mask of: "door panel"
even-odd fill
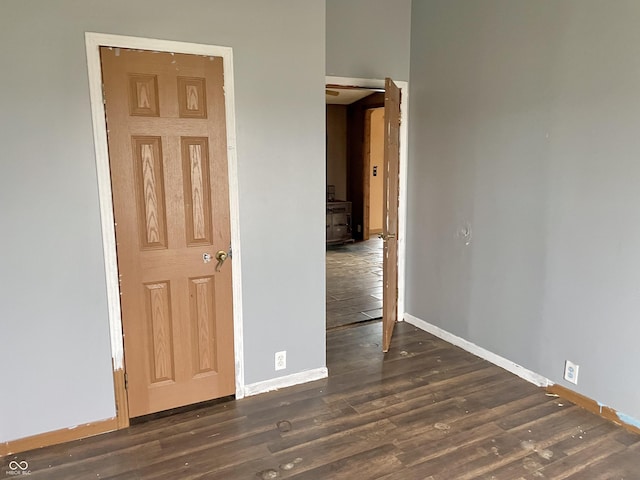
[[[186,231],[187,244],[191,246],[199,244],[210,245],[212,236],[210,198],[209,177],[208,140],[205,136],[200,138],[192,137],[183,137],[181,141],[182,173],[186,198],[185,205]]]
[[[222,58],[101,48],[120,285],[129,413],[133,417],[233,394],[235,390],[231,270],[229,260],[216,272],[215,251],[229,249],[230,230]]]
[[[384,244],[383,251],[383,351],[388,352],[394,327],[397,321],[398,277],[397,267],[398,261],[398,237],[399,171],[399,140],[400,118],[400,90],[391,79],[387,78],[385,82],[385,106],[384,121],[385,125],[384,150],[384,210],[383,233]]]

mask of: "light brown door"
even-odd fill
[[[382,236],[384,241],[383,254],[383,351],[388,352],[394,327],[397,321],[398,277],[397,267],[398,261],[398,214],[399,192],[399,140],[400,118],[400,90],[391,79],[386,78],[385,82],[384,157],[384,193],[383,197],[384,209],[383,232]]]
[[[133,417],[233,394],[235,390],[233,339],[231,264],[229,259],[216,271],[218,251],[227,252],[230,246],[230,231],[223,74],[223,58],[105,48],[101,48],[120,285],[129,414]]]

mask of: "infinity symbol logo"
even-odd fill
[[[9,464],[9,468],[12,470],[20,470],[24,471],[28,469],[28,465],[27,461],[23,461],[19,462],[15,461],[11,461]]]

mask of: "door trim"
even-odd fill
[[[232,48],[219,46],[89,32],[85,32],[85,39],[93,130],[101,220],[112,359],[114,378],[114,393],[119,429],[129,426],[128,410],[124,393],[124,349],[117,261],[113,206],[105,114],[102,89],[102,71],[99,48],[103,46],[222,57],[224,69],[225,105],[231,234],[231,245],[233,252],[233,270],[232,279],[236,399],[244,398],[244,374],[241,260],[237,163],[233,63]]]
[[[393,81],[401,90],[401,99],[400,106],[401,112],[399,174],[399,198],[398,219],[399,223],[398,240],[398,321],[404,321],[405,291],[406,249],[407,190],[408,141],[408,117],[409,83],[405,81]],[[385,89],[385,79],[368,79],[347,77],[325,76],[325,84],[340,86]]]
[[[363,166],[362,170],[363,176],[363,206],[362,233],[363,241],[366,241],[370,239],[370,221],[371,203],[370,198],[371,194],[370,190],[371,160],[371,118],[374,108],[369,108],[364,110],[364,135],[363,158]]]

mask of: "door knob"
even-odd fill
[[[382,239],[384,243],[385,242],[391,238],[396,238],[396,234],[390,233],[386,234],[382,233],[378,235],[378,238]]]
[[[223,264],[228,257],[228,256],[227,252],[221,250],[216,253],[215,258],[216,258],[218,262],[215,268],[216,272],[220,272],[221,269]]]

